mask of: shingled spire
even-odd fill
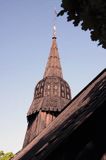
[[[53,31],[52,44],[51,48],[50,53],[46,67],[45,73],[44,74],[44,78],[47,77],[52,76],[56,76],[62,78],[63,78],[61,66],[60,61],[58,50],[57,44],[56,41],[56,28],[54,24]]]
[[[53,30],[52,45],[50,51],[50,53],[45,71],[43,79],[40,81],[38,83],[35,88],[34,97],[31,105],[28,112],[27,117],[28,122],[28,126],[25,138],[23,147],[25,147],[27,145],[45,128],[58,116],[67,104],[71,99],[71,95],[70,88],[68,84],[63,78],[61,66],[59,56],[56,40],[56,27],[54,26]]]

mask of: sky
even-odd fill
[[[42,79],[50,50],[52,39],[52,34],[54,21],[54,9],[55,7],[58,13],[61,9],[60,4],[61,4],[61,0],[20,0],[0,0],[0,114],[0,150],[4,150],[5,153],[11,151],[14,153],[18,152],[22,147],[27,126],[27,122],[26,118],[27,112],[31,104],[33,97],[35,87],[38,81]],[[57,38],[57,43],[63,72],[64,78],[69,84],[71,88],[72,98],[76,95],[94,78],[106,67],[106,50],[101,47],[102,46],[97,46],[97,42],[92,42],[90,39],[90,35],[89,31],[86,32],[81,30],[81,27],[74,27],[72,22],[67,22],[66,15],[56,18]]]

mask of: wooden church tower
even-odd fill
[[[44,75],[42,80],[39,81],[35,88],[34,95],[34,97],[31,105],[27,114],[28,125],[27,129],[23,146],[23,148],[27,146],[36,136],[53,121],[61,112],[71,99],[71,95],[70,88],[68,84],[63,78],[62,69],[61,67],[59,55],[56,40],[56,28],[54,24],[53,31],[52,44],[51,46],[50,53],[46,67]]]

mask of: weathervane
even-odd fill
[[[54,18],[53,31],[53,39],[55,37],[56,39],[56,21],[57,13],[55,8],[54,11]]]

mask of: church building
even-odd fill
[[[13,160],[106,160],[106,124],[105,126],[106,120],[106,68],[96,77],[76,96],[72,100],[71,95],[71,90],[69,85],[63,78],[62,68],[61,66],[58,49],[56,39],[56,28],[54,25],[53,32],[52,43],[48,60],[45,70],[43,78],[37,84],[35,88],[33,100],[27,114],[27,118],[28,124],[22,149],[16,154]]]

